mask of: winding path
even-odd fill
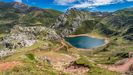
[[[55,49],[54,50],[54,51],[58,51],[65,46],[67,47],[67,46],[62,40],[61,43],[62,45],[59,47]]]
[[[127,61],[122,65],[108,65],[110,66],[98,64],[99,67],[107,69],[111,71],[119,72],[120,73],[124,73],[128,71],[129,71],[130,66],[133,64],[133,58],[131,58],[127,59]]]

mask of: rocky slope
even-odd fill
[[[11,29],[11,30],[10,34],[7,35],[1,39],[0,44],[1,48],[0,46],[0,51],[3,51],[0,53],[10,51],[14,51],[14,49],[19,48],[28,47],[33,45],[36,41],[40,39],[41,40],[55,40],[59,41],[57,40],[61,39],[59,35],[52,29],[42,26],[36,26],[28,27],[24,27],[17,25],[15,26]],[[4,57],[6,54],[5,55],[1,54],[1,56],[3,55]]]

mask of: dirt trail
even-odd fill
[[[65,46],[67,47],[67,46],[62,40],[61,43],[62,45],[59,47],[55,49],[54,50],[54,51],[58,51]]]
[[[0,62],[0,71],[4,71],[12,68],[18,65],[20,65],[20,62],[14,61],[10,62]]]
[[[127,59],[127,61],[122,65],[108,65],[110,66],[98,64],[99,67],[108,69],[108,70],[117,72],[122,73],[124,73],[128,71],[130,66],[133,64],[133,58],[131,58]]]

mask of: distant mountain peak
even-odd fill
[[[26,5],[18,2],[14,2],[10,4],[14,5],[12,6],[17,6],[26,7]]]
[[[29,7],[26,5],[18,2],[15,2],[11,3],[12,7],[18,9],[22,12],[24,12],[28,11]]]

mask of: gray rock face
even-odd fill
[[[0,58],[11,55],[12,54],[16,51],[15,50],[11,50],[6,48],[1,50],[0,51]]]
[[[53,40],[55,41],[61,39],[61,37],[56,33],[54,29],[52,29],[42,26],[34,26],[26,27],[18,25],[16,25],[11,31],[11,33],[4,37],[2,39],[0,42],[0,47],[1,45],[0,50],[0,57],[8,56],[9,55],[14,52],[15,52],[15,49],[18,48],[28,47],[33,45],[38,39],[40,36],[41,36],[43,40]]]
[[[26,47],[33,45],[36,41],[35,39],[32,39],[29,37],[24,33],[21,33],[17,34],[12,34],[8,35],[5,37],[3,39],[0,43],[6,48],[13,49],[19,48]]]
[[[54,29],[47,28],[42,26],[36,26],[28,27],[16,26],[11,30],[11,34],[8,35],[4,37],[2,41],[0,42],[5,48],[14,49],[18,48],[27,47],[33,45],[35,43],[39,36],[42,36],[43,40],[56,40],[61,39],[59,35],[56,33]]]
[[[59,35],[56,33],[54,29],[49,28],[42,26],[38,26],[24,27],[20,26],[16,26],[13,28],[11,33],[26,33],[26,35],[30,35],[31,37],[31,39],[37,39],[37,36],[41,35],[42,36],[44,40],[56,40],[61,39]]]
[[[66,36],[73,33],[80,25],[81,27],[81,22],[83,22],[85,20],[93,20],[94,19],[90,14],[90,12],[79,11],[75,9],[70,9],[72,10],[69,10],[65,13],[59,16],[56,22],[52,27],[53,28],[57,30],[62,37]]]

